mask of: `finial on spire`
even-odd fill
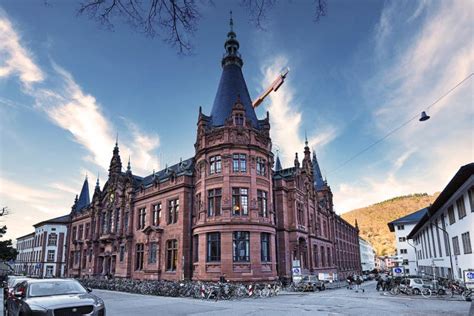
[[[118,147],[118,131],[116,134],[116,141],[115,146]]]
[[[129,157],[127,167],[127,172],[131,172],[131,167],[130,158],[130,154]]]
[[[308,145],[308,140],[307,136],[307,132],[305,129],[305,142],[306,148]]]
[[[230,31],[233,32],[233,21],[232,14],[232,10],[230,10],[230,24],[229,22],[230,26]]]

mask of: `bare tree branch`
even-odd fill
[[[327,0],[315,0],[316,7],[314,19],[315,22],[320,22],[318,21],[322,18],[320,17],[325,17],[327,14]]]

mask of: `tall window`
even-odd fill
[[[168,224],[172,224],[177,222],[178,218],[179,210],[179,199],[173,199],[175,200],[170,200],[168,203]]]
[[[458,218],[461,219],[466,216],[466,211],[465,207],[464,200],[463,196],[456,201],[456,202],[458,213]]]
[[[194,235],[193,238],[193,262],[198,262],[199,260],[199,235]]]
[[[125,251],[125,245],[124,244],[120,245],[119,259],[121,263],[122,262],[124,261]]]
[[[156,203],[158,204],[153,205],[153,225],[155,226],[159,226],[161,221],[161,203]]]
[[[261,233],[261,261],[264,262],[269,262],[271,261],[270,252],[270,234],[268,233]]]
[[[57,244],[57,234],[55,233],[51,233],[50,235],[49,233],[48,242],[48,246],[56,246]]]
[[[149,244],[148,255],[148,264],[155,264],[157,261],[157,242],[152,242]]]
[[[266,162],[263,158],[259,157],[257,157],[256,162],[256,169],[257,175],[265,176],[266,174]]]
[[[221,259],[221,254],[220,237],[220,233],[216,232],[212,232],[214,233],[207,233],[207,262],[219,262]]]
[[[454,255],[460,255],[460,250],[458,238],[457,236],[456,236],[452,238],[453,247]]]
[[[325,256],[324,247],[322,246],[320,247],[321,251],[321,255],[320,253],[321,259],[321,265],[322,267],[326,266],[325,261]]]
[[[177,265],[177,240],[173,239],[174,240],[168,240],[166,244],[167,257],[166,258],[166,270],[169,271],[176,271]]]
[[[260,216],[264,217],[268,217],[267,197],[267,192],[261,190],[257,190],[257,199],[259,212]]]
[[[297,220],[298,224],[303,225],[304,225],[304,215],[303,204],[301,203],[297,203]],[[325,228],[325,226],[322,227]],[[325,236],[325,233],[324,234]]]
[[[77,240],[77,226],[74,226],[72,229],[72,237],[73,241],[76,240]]]
[[[330,266],[331,266],[331,254],[330,249],[331,248],[327,247],[327,265]]]
[[[315,245],[313,247],[314,264],[315,267],[318,267],[318,247],[319,246]]]
[[[221,213],[221,189],[213,189],[208,191],[208,216],[219,216]]]
[[[140,208],[138,213],[138,217],[137,228],[138,230],[143,229],[145,228],[146,218],[146,208]]]
[[[83,231],[84,227],[81,223],[81,225],[79,225],[78,236],[78,240],[82,240],[83,238]]]
[[[455,223],[455,217],[453,205],[452,207],[451,205],[448,209],[449,224],[451,225]]]
[[[107,225],[106,212],[102,212],[101,215],[101,233],[104,234],[107,232]]]
[[[244,215],[248,215],[248,189],[244,188],[233,188],[232,191],[232,207],[233,215],[237,216]]]
[[[470,233],[468,232],[466,232],[462,234],[462,239],[464,254],[471,254],[472,252],[470,237]]]
[[[250,260],[250,244],[249,240],[250,234],[249,232],[234,232],[233,235],[233,261],[236,262],[249,262]]]
[[[86,267],[87,257],[87,251],[88,250],[84,249],[82,255],[82,268],[85,268]]]
[[[471,212],[474,212],[474,186],[472,187],[468,190],[468,192],[469,202],[471,210]]]
[[[140,271],[143,270],[144,249],[144,244],[143,244],[139,243],[141,244],[136,244],[136,252],[135,269],[136,271]]]
[[[107,212],[107,233],[111,233],[112,229],[113,217],[113,211],[111,210]]]
[[[91,238],[90,237],[90,223],[86,223],[85,226],[85,239]]]
[[[222,165],[221,160],[221,156],[219,155],[215,156],[210,157],[210,174],[221,173]]]
[[[116,208],[115,210],[114,219],[113,232],[118,232],[119,228],[120,216],[120,208]]]
[[[127,210],[124,214],[124,231],[126,232],[128,231],[129,217],[129,213]]]
[[[233,172],[245,172],[247,171],[246,156],[245,154],[233,154]]]

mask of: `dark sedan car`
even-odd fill
[[[75,280],[69,279],[44,279],[40,280],[27,280],[20,283],[14,288],[14,293],[7,299],[7,316],[77,316],[82,315],[101,316],[105,316],[105,309],[104,302],[98,297],[90,293],[91,290],[85,289],[80,283]]]

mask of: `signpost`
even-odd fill
[[[474,270],[464,270],[463,272],[464,278],[464,282],[465,284],[468,289],[474,289]]]
[[[404,276],[405,272],[405,271],[404,267],[395,267],[393,268],[392,269],[392,273],[394,277],[400,277]]]

